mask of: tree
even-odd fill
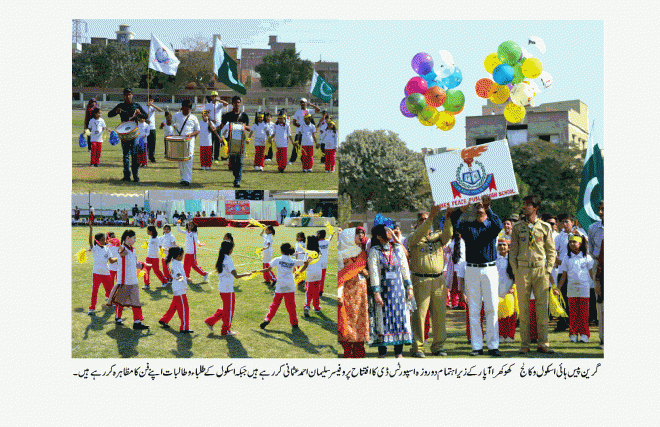
[[[255,69],[261,76],[261,85],[264,87],[290,87],[299,86],[304,84],[311,79],[313,71],[313,65],[311,61],[307,60],[301,60],[298,53],[291,49],[278,52],[265,56],[262,63],[258,65]]]
[[[73,58],[72,65],[73,85],[84,87],[94,86],[99,87],[147,87],[147,76],[148,54],[147,50],[141,47],[128,47],[122,43],[112,42],[106,45],[87,45],[82,52]]]
[[[345,192],[340,194],[338,198],[339,209],[338,216],[338,220],[339,226],[343,228],[347,227],[350,220],[351,215],[352,211],[351,204],[351,199],[349,194]]]
[[[541,212],[553,214],[570,213],[575,214],[576,204],[579,192],[580,177],[584,152],[571,144],[558,144],[537,139],[510,148],[514,169],[519,176],[521,181],[529,185],[529,194],[538,195],[542,201]]]
[[[207,88],[212,81],[214,75],[213,64],[213,53],[212,49],[213,43],[212,39],[198,35],[193,38],[184,39],[182,43],[186,49],[179,51],[179,57],[180,63],[174,83],[174,87],[168,89],[173,89],[180,90],[190,83],[195,83],[201,93],[205,93]]]
[[[523,205],[523,198],[530,194],[530,186],[523,181],[517,173],[515,173],[516,182],[518,187],[519,195],[497,199],[492,201],[491,209],[503,220],[512,216],[512,214],[521,212]]]
[[[348,193],[355,212],[365,212],[368,208],[383,213],[425,207],[430,203],[430,193],[425,191],[426,174],[422,155],[407,148],[405,143],[394,132],[382,130],[373,131],[359,130],[350,133],[340,147],[338,157],[340,168],[339,194]]]

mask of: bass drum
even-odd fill
[[[190,149],[191,137],[185,136],[172,135],[165,137],[165,159],[171,161],[183,161],[190,160]]]

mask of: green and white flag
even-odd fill
[[[604,199],[604,164],[601,152],[599,146],[593,141],[593,135],[590,139],[588,149],[585,158],[585,162],[583,168],[577,210],[577,218],[583,229],[587,230],[592,223],[601,220],[597,214],[599,202]]]
[[[336,91],[336,88],[331,85],[324,80],[316,71],[314,71],[309,91],[313,95],[325,102],[329,102],[332,98],[332,94]]]
[[[214,50],[214,72],[218,77],[219,81],[239,93],[243,95],[247,93],[246,89],[238,78],[237,63],[229,55],[222,46],[219,40],[217,40]]]

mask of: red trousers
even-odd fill
[[[589,298],[569,297],[568,299],[569,313],[569,335],[585,335],[590,338],[589,321]]]
[[[312,169],[313,165],[313,153],[314,147],[310,145],[311,146],[302,146],[301,157],[302,168],[303,170]]]
[[[144,320],[142,312],[141,307],[132,307],[133,317],[134,321],[140,321]],[[119,305],[115,305],[115,317],[117,318],[121,318],[122,316],[123,310],[123,306]]]
[[[269,283],[274,281],[276,280],[276,276],[273,274],[272,270],[270,271],[265,271],[263,274],[265,282]],[[262,268],[264,269],[269,267],[269,263],[262,263]]]
[[[111,290],[112,290],[113,284],[112,276],[110,275],[93,274],[93,286],[90,305],[89,309],[93,310],[96,307],[98,290],[101,284],[103,285],[105,292],[105,296],[108,297]]]
[[[470,318],[468,306],[466,304],[466,335],[468,340],[471,340],[470,325],[469,316]],[[482,301],[482,306],[480,315],[480,319],[482,331],[482,336],[483,334],[484,312],[484,305]]]
[[[112,283],[113,283],[114,286],[115,281],[116,283],[117,272],[116,270],[110,270],[110,274]]]
[[[538,340],[538,333],[536,316],[535,303],[535,299],[530,299],[530,309],[529,307],[530,313],[530,340]]]
[[[289,320],[291,325],[297,325],[298,323],[297,315],[296,311],[295,294],[294,292],[280,293],[276,292],[274,296],[273,301],[270,306],[270,309],[265,318],[266,321],[270,322],[276,313],[280,305],[283,297],[285,301],[285,306],[288,312],[289,316]]]
[[[200,146],[200,163],[201,167],[211,167],[212,162],[213,158],[213,147],[211,146]]]
[[[91,151],[90,154],[91,155],[90,160],[90,164],[93,165],[99,165],[101,153],[102,151],[102,142],[90,142]]]
[[[218,310],[211,316],[205,319],[205,323],[211,326],[215,325],[220,320],[222,320],[222,325],[221,334],[226,335],[231,329],[232,322],[235,309],[235,293],[231,292],[221,292],[220,294],[223,304],[223,308]]]
[[[324,286],[326,275],[326,268],[323,268],[322,271],[322,275],[320,287],[320,291],[319,289],[320,294],[322,294],[324,290]]]
[[[163,273],[161,272],[159,264],[160,260],[159,258],[154,258],[146,257],[146,263],[152,266],[146,266],[145,269],[144,281],[145,285],[150,285],[150,272],[153,267],[154,272],[159,280],[160,280],[162,284],[165,284],[167,281]]]
[[[147,147],[146,138],[145,140],[143,153],[139,153],[138,156],[138,162],[139,166],[146,166],[147,164]]]
[[[176,310],[181,322],[180,330],[190,330],[189,319],[189,308],[186,294],[171,297],[172,301],[166,313],[161,317],[160,321],[167,323],[171,320]]]
[[[320,310],[319,292],[321,283],[321,281],[314,281],[312,282],[307,282],[306,291],[306,302],[305,307],[309,308],[312,303],[315,310]]]
[[[499,333],[500,337],[515,339],[516,315],[514,314],[504,318],[499,319]]]
[[[364,358],[366,354],[365,351],[364,342],[346,342],[342,341],[341,344],[343,348],[344,352],[344,358]]]
[[[165,258],[162,259],[162,264],[163,268],[162,269],[162,273],[165,278],[167,281],[171,281],[173,279]]]
[[[184,271],[188,280],[190,278],[190,274],[191,268],[195,270],[198,273],[203,276],[205,276],[208,274],[198,266],[196,259],[195,254],[184,254]]]
[[[265,146],[255,146],[254,166],[257,167],[264,167],[265,163],[264,150],[265,152]]]
[[[328,171],[334,172],[335,171],[335,167],[336,149],[326,149],[325,152],[325,170]]]
[[[283,171],[286,169],[288,159],[287,156],[287,147],[277,147],[276,156],[277,163],[278,167],[278,170]]]

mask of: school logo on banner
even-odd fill
[[[225,201],[225,215],[250,215],[250,208],[249,201]]]
[[[451,182],[452,192],[454,198],[462,197],[461,195],[473,196],[482,193],[487,189],[492,190],[497,190],[493,173],[488,174],[483,163],[474,159],[487,151],[488,147],[484,145],[479,146],[467,148],[461,151],[461,157],[463,161],[456,170],[456,181]]]

